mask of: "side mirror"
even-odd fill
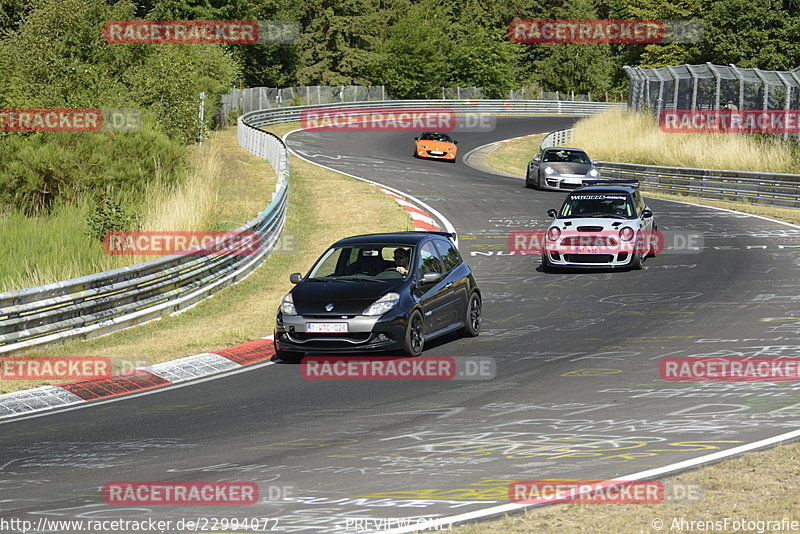
[[[443,276],[441,273],[431,272],[427,272],[429,273],[424,273],[417,283],[418,287],[435,284],[441,280]]]
[[[456,145],[458,144],[458,141],[454,141],[453,144]]]
[[[538,162],[542,159],[541,158],[540,154],[536,154],[533,158],[533,161]]]
[[[419,137],[415,137],[414,140],[417,141],[419,140]]]
[[[648,209],[644,209],[641,215],[643,219],[651,218],[653,215],[652,211]]]
[[[301,282],[302,278],[302,277],[301,273],[292,273],[289,278],[290,282],[293,284],[297,284]]]
[[[555,209],[548,209],[547,211],[547,215],[554,219],[557,217],[557,213]]]

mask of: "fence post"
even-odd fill
[[[800,79],[795,72],[796,71],[789,71],[789,74],[792,78],[796,84],[794,87],[796,88],[800,88]],[[798,132],[798,139],[800,139],[800,132]]]
[[[739,69],[733,64],[729,64],[731,71],[736,78],[739,82],[739,88],[738,107],[739,111],[744,109],[744,79]]]
[[[680,78],[674,70],[672,66],[668,66],[667,69],[673,79],[674,86],[673,91],[673,102],[677,111],[678,103],[679,88],[680,82]]]
[[[791,88],[790,84],[786,80],[782,72],[775,72],[780,79],[784,86],[786,90],[786,94],[785,98],[784,107],[785,114],[784,119],[788,116],[788,111],[790,107]],[[789,139],[788,138],[789,133],[787,128],[783,133],[783,137],[784,141]]]
[[[643,73],[643,69],[640,67],[636,67],[636,71],[639,78],[638,90],[639,94],[637,98],[638,102],[638,108],[639,110],[643,109],[644,92],[648,90],[648,81],[646,77]]]
[[[764,110],[768,109],[769,95],[769,85],[768,81],[764,78],[759,69],[754,68],[753,71],[754,73],[759,79],[761,81],[764,88],[764,94],[762,106]]]
[[[711,73],[714,75],[716,83],[715,92],[715,110],[719,111],[720,107],[721,80],[721,77],[717,71],[714,65],[708,62],[706,64]]]
[[[659,79],[659,89],[658,96],[656,104],[656,116],[657,120],[660,120],[662,110],[663,102],[663,97],[664,81],[661,74],[658,69],[654,70]]]
[[[199,143],[202,147],[203,141],[204,119],[204,106],[206,93],[202,90],[199,95],[200,95],[199,112]]]

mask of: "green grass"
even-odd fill
[[[248,176],[246,184],[242,185],[242,168],[238,165],[225,165],[225,154],[239,149],[234,130],[214,133],[203,147],[193,146],[186,149],[186,160],[189,166],[181,180],[174,184],[159,176],[152,178],[140,194],[118,193],[116,199],[127,211],[138,213],[138,231],[209,231],[232,230],[253,217],[267,205],[277,177],[270,167]],[[155,256],[110,256],[106,254],[100,241],[90,237],[86,218],[94,210],[93,202],[85,198],[77,201],[61,201],[48,215],[28,216],[16,209],[0,215],[0,240],[4,245],[4,253],[0,261],[0,291],[8,291],[46,284],[147,261]],[[261,197],[250,193],[263,188],[264,192]]]
[[[0,243],[3,243],[3,254],[0,263],[0,291],[8,291],[24,287],[33,281],[46,280],[57,280],[71,278],[92,272],[106,260],[102,246],[87,237],[85,219],[89,208],[73,204],[60,204],[55,207],[50,215],[39,217],[28,217],[16,210],[0,217]]]

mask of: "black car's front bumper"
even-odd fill
[[[284,315],[278,312],[274,337],[274,345],[277,350],[293,352],[336,353],[348,353],[370,351],[398,350],[404,347],[408,314],[393,310],[381,316],[343,315]],[[348,333],[325,333],[307,332],[306,324],[318,322],[348,323]]]

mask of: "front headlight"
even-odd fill
[[[554,174],[555,172],[555,171],[552,167],[546,166],[544,169],[545,174],[550,175]]]
[[[619,232],[620,239],[625,242],[628,242],[632,240],[635,234],[634,230],[629,227],[623,227]]]
[[[455,150],[455,148],[449,148],[446,150],[451,151]]]
[[[422,149],[426,149],[429,148],[425,145],[420,145],[420,148]]]
[[[560,229],[557,227],[552,227],[547,231],[547,236],[550,241],[557,241],[560,236]]]
[[[293,298],[291,293],[288,293],[283,299],[280,307],[282,314],[287,315],[297,315],[297,312],[293,302]]]
[[[394,292],[390,292],[377,300],[363,312],[363,315],[370,316],[382,315],[396,307],[399,302],[400,298],[399,294]]]
[[[597,177],[598,175],[598,170],[595,168],[593,168],[589,170],[588,175],[592,177]]]

